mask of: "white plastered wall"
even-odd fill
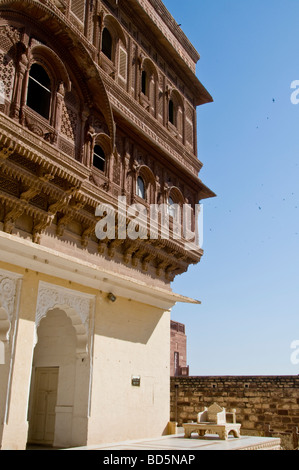
[[[169,419],[169,394],[170,308],[177,302],[196,302],[167,290],[158,289],[134,279],[129,279],[54,251],[33,244],[4,233],[0,233],[0,268],[17,273],[23,278],[19,304],[19,317],[16,331],[13,367],[9,387],[8,418],[3,430],[2,449],[24,449],[27,441],[28,425],[28,408],[34,348],[36,344],[36,321],[56,306],[52,293],[59,298],[58,306],[71,308],[68,314],[77,333],[77,363],[88,364],[88,372],[85,376],[89,383],[88,397],[75,392],[75,400],[81,407],[81,401],[87,402],[87,444],[98,444],[114,441],[161,436],[165,432]],[[82,442],[76,431],[80,427],[73,423],[72,443]],[[49,296],[41,302],[39,296],[42,283]],[[140,387],[132,387],[132,376],[140,376]],[[85,340],[88,340],[87,361],[82,362]],[[115,302],[109,301],[107,296],[110,291],[117,297]],[[77,294],[83,302],[72,304]],[[88,316],[86,308],[86,300],[92,307]],[[78,315],[72,314],[78,304]],[[82,419],[78,413],[77,423]],[[86,415],[81,417],[86,421]]]
[[[88,443],[90,445],[102,443],[161,436],[166,430],[169,419],[169,383],[170,371],[169,367],[170,347],[169,333],[170,317],[170,312],[136,302],[120,298],[113,305],[105,300],[98,305],[95,324],[92,396]],[[132,386],[132,377],[140,377],[140,386]]]

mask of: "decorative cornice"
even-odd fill
[[[180,56],[192,71],[194,74],[196,64],[200,57],[199,53],[195,49],[176,22],[164,5],[161,0],[134,0],[139,3],[151,20],[162,33],[175,50]]]
[[[49,171],[52,176],[57,176],[64,179],[70,183],[70,185],[80,187],[85,179],[89,178],[90,170],[85,166],[57,149],[43,139],[39,138],[32,132],[24,128],[8,117],[0,113],[0,147],[2,147],[6,158],[15,153],[16,153],[41,166],[45,172]]]
[[[170,281],[178,274],[185,272],[190,264],[195,264],[199,262],[203,253],[201,249],[186,250],[184,240],[163,239],[159,240],[147,240],[142,242],[142,246],[138,246],[131,240],[122,240],[118,242],[108,239],[103,242],[97,240],[95,234],[95,227],[98,220],[95,215],[96,208],[101,204],[112,204],[117,214],[118,206],[118,198],[95,186],[87,179],[82,179],[90,171],[81,164],[70,157],[59,152],[55,148],[28,131],[25,133],[23,128],[10,119],[0,114],[0,123],[2,127],[0,131],[0,140],[8,151],[4,153],[10,156],[2,161],[1,169],[2,175],[7,176],[17,184],[17,194],[0,191],[0,197],[5,210],[3,230],[7,233],[13,233],[17,221],[24,213],[32,218],[32,242],[41,244],[41,237],[52,225],[56,216],[56,234],[62,237],[68,223],[74,219],[81,227],[81,244],[84,249],[92,239],[98,245],[99,253],[110,258],[114,257],[133,267],[139,267],[144,273],[151,269],[151,273],[155,272],[156,276],[163,277]],[[28,171],[13,160],[14,152],[41,166],[33,173]],[[45,207],[36,205],[32,199],[42,193],[46,203]],[[68,183],[68,190],[65,185],[59,186],[51,178],[58,174],[61,179]],[[148,230],[147,220],[144,229]],[[127,224],[131,221],[128,217]]]

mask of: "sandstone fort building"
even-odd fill
[[[197,157],[196,120],[197,107],[213,100],[196,76],[196,65],[199,55],[160,0],[0,0],[0,360],[0,448],[5,449],[25,449],[28,443],[59,447],[81,446],[129,439],[155,437],[165,433],[170,419],[170,309],[178,302],[194,302],[172,291],[171,283],[176,276],[185,273],[190,265],[199,263],[203,253],[201,249],[187,250],[183,239],[110,239],[97,239],[95,230],[98,219],[95,214],[99,204],[106,203],[116,209],[119,196],[124,197],[127,205],[138,204],[144,206],[163,203],[169,207],[170,227],[173,222],[171,206],[188,204],[194,212],[198,202],[215,195],[198,177],[202,164]]]

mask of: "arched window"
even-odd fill
[[[93,158],[93,166],[99,170],[103,172],[105,171],[105,167],[106,159],[105,153],[102,148],[98,145],[95,145],[94,149]]]
[[[174,112],[174,104],[173,100],[170,100],[169,103],[169,122],[174,125],[175,125]]]
[[[102,35],[102,52],[107,56],[109,60],[112,60],[112,44],[113,42],[112,37],[108,29],[106,28],[104,28]]]
[[[143,199],[145,199],[146,198],[145,185],[143,178],[139,176],[137,179],[137,188],[136,192],[137,196]]]
[[[51,82],[49,77],[47,73],[43,67],[35,62],[32,66],[29,73],[29,78],[27,98],[27,106],[35,111],[46,119],[49,119],[50,112],[51,94]]]
[[[156,66],[149,58],[143,59],[141,64],[140,85],[140,95],[139,93],[140,104],[146,109],[153,115],[156,116],[157,110],[158,100],[159,78]]]

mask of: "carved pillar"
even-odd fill
[[[13,350],[11,354],[11,362],[6,401],[6,408],[3,431],[2,442],[2,450],[24,450],[27,442],[28,426],[27,418],[28,404],[28,391],[30,387],[32,364],[34,329],[34,315],[36,302],[37,282],[37,277],[34,272],[29,274],[25,274],[22,281],[19,276],[19,282],[22,282],[22,289],[19,295],[15,300],[17,306],[19,306],[16,310],[17,325],[13,337]]]
[[[140,93],[141,89],[141,74],[142,58],[140,52],[140,50],[138,46],[136,46],[136,58],[135,77],[135,99],[138,100],[139,98]]]
[[[160,79],[156,78],[154,84],[154,91],[155,95],[154,100],[154,104],[155,108],[154,113],[155,118],[158,119],[159,111],[159,80]]]
[[[182,117],[182,130],[181,128],[182,136],[182,142],[185,147],[186,145],[186,128],[187,124],[186,115],[186,101],[187,100],[183,99]]]
[[[137,174],[140,167],[139,162],[138,164],[136,149],[134,153],[134,158],[132,159],[131,168],[131,203],[133,204],[135,200],[136,194],[137,178]]]
[[[100,28],[99,9],[99,4],[97,3],[96,7],[96,11],[94,17],[93,39],[93,44],[97,52],[99,51],[99,46],[100,38],[99,34],[100,32]]]
[[[14,327],[13,325],[17,318],[18,303],[19,299],[20,283],[22,276],[17,274],[0,270],[0,339],[2,342],[11,341],[14,333]]]
[[[166,78],[164,81],[164,101],[163,105],[164,111],[164,125],[166,126],[168,122],[169,118],[169,102],[171,93],[171,89],[170,88],[166,83]]]
[[[193,143],[194,141],[193,148],[194,153],[197,157],[198,148],[197,147],[197,114],[195,110],[193,112]]]
[[[65,87],[63,82],[60,82],[56,95],[53,101],[53,105],[51,123],[55,130],[55,134],[57,137],[58,132],[60,132],[62,116],[62,110],[65,94]]]
[[[131,92],[132,82],[132,41],[130,37],[129,36],[128,43],[128,61],[127,80],[127,92],[129,93]]]
[[[108,161],[108,167],[106,173],[107,179],[108,177],[108,181],[109,187],[114,180],[114,168],[116,163],[117,165],[118,157],[118,153],[116,143],[116,124],[115,127],[115,143],[114,147],[111,152]]]
[[[91,165],[90,160],[90,143],[88,134],[88,132],[86,137],[86,130],[87,122],[89,115],[89,110],[88,108],[84,108],[81,114],[81,122],[80,137],[78,145],[79,145],[80,150],[79,161],[88,167],[92,166]]]
[[[113,182],[113,177],[114,165],[115,157],[114,152],[112,152],[108,160],[108,166],[106,175],[108,179],[109,187],[110,185],[110,183]]]
[[[160,178],[158,174],[156,174],[155,181],[155,185],[153,193],[153,200],[151,202],[154,204],[159,204],[160,186]]]
[[[25,88],[24,82],[28,65],[28,60],[24,52],[20,58],[19,62],[17,66],[15,81],[14,86],[12,102],[11,111],[11,118],[18,120],[21,118],[21,113],[22,105],[25,103],[26,95],[24,97],[24,91],[27,91],[27,85]]]
[[[102,10],[98,16],[98,26],[99,24],[98,31],[98,49],[99,65],[101,65],[101,59],[102,41],[102,35],[104,27],[104,13]]]
[[[167,205],[168,203],[169,196],[170,192],[170,187],[168,183],[165,179],[165,174],[163,174],[163,181],[161,187],[162,193],[162,197],[163,203]]]
[[[122,174],[121,184],[122,190],[122,195],[126,195],[127,193],[127,185],[126,187],[127,180],[127,176],[129,167],[130,155],[130,143],[127,137],[124,140],[124,153],[123,157]]]
[[[24,110],[26,103],[28,86],[29,78],[29,70],[28,63],[27,61],[26,68],[22,81],[22,86],[20,102],[20,124],[24,125],[25,123],[25,115]]]

